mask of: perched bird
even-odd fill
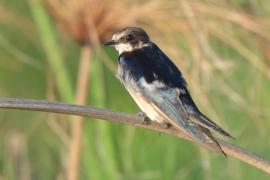
[[[202,144],[210,140],[218,147],[219,151],[226,155],[215,138],[211,135],[210,130],[215,131],[225,136],[231,137],[231,135],[225,131],[215,123],[201,113],[193,101],[187,88],[187,84],[182,74],[173,62],[160,49],[156,44],[151,41],[147,33],[142,28],[136,27],[126,27],[113,35],[112,39],[104,44],[114,46],[119,53],[117,76],[140,108],[152,121],[156,121],[160,123],[168,123],[182,131],[196,142]]]

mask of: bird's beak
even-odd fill
[[[118,44],[117,43],[117,42],[113,40],[110,40],[106,42],[105,41],[104,46],[109,46]]]

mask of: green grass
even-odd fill
[[[138,179],[142,180],[163,179],[222,180],[229,179],[238,180],[269,179],[268,175],[250,166],[232,158],[226,158],[205,150],[187,141],[163,134],[133,127],[96,120],[87,119],[84,124],[83,143],[81,155],[80,179]],[[18,18],[8,21],[4,21],[0,13],[0,96],[42,99],[47,99],[48,87],[47,81],[48,73],[52,73],[53,80],[56,84],[56,100],[68,102],[73,102],[76,77],[80,49],[77,44],[59,33],[45,10],[38,1],[33,0],[25,1],[12,1],[4,0],[0,5]],[[213,37],[209,41],[210,45],[218,55],[233,62],[233,68],[226,71],[214,70],[208,80],[201,78],[202,92],[209,100],[210,107],[204,105],[198,96],[193,97],[200,102],[201,109],[219,120],[237,139],[235,143],[270,159],[269,153],[270,145],[269,139],[270,119],[270,81],[262,72],[247,61],[247,57],[234,48],[217,38]],[[42,180],[63,178],[66,171],[68,160],[68,131],[66,127],[70,118],[66,116],[57,116],[53,117],[60,127],[58,132],[52,127],[51,116],[46,113],[26,112],[11,110],[0,110],[0,179],[16,179],[16,177],[23,177],[24,171],[29,178]],[[98,56],[94,55],[92,60],[89,89],[88,104],[92,106],[102,107],[127,112],[137,113],[139,110],[129,95],[111,71],[107,69]],[[263,61],[264,67],[269,69],[269,61],[262,52],[258,36],[252,34],[247,35],[234,26],[229,29],[233,38],[242,42],[249,51]],[[257,16],[262,16],[269,21],[270,15],[265,10],[269,5],[268,1],[239,1],[227,1],[231,8],[242,8],[252,6],[258,12],[263,11]],[[187,76],[191,77],[196,65],[192,59],[187,38],[178,38],[180,51],[184,53],[181,62],[186,68]],[[239,104],[235,99],[224,92],[221,79],[225,82],[244,99],[244,105]],[[116,65],[117,54],[112,50],[106,50],[106,52]],[[19,139],[22,143],[18,144],[18,152],[11,143]],[[191,91],[195,94],[199,91],[190,86]],[[29,27],[24,27],[21,22],[28,22]],[[205,84],[209,79],[210,83]]]

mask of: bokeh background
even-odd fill
[[[95,106],[132,113],[140,112],[138,108],[114,75],[117,62],[117,53],[111,48],[104,48],[101,42],[110,38],[113,32],[125,26],[140,26],[146,29],[152,38],[172,59],[183,72],[189,85],[190,90],[200,109],[237,138],[234,142],[269,159],[270,141],[269,137],[270,117],[270,0],[145,0],[28,0],[0,0],[0,97],[9,97],[42,99]],[[184,140],[163,134],[119,124],[115,124],[98,120],[82,119],[75,117],[37,112],[31,112],[11,110],[0,110],[0,179],[40,180],[111,179],[134,179],[139,180],[162,179],[187,179],[191,180],[232,179],[258,180],[269,179],[268,175],[235,159],[223,157]]]

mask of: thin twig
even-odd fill
[[[38,111],[58,113],[65,114],[75,115],[100,119],[121,123],[152,130],[162,132],[189,140],[190,140],[184,133],[174,128],[169,128],[165,129],[163,125],[153,122],[149,124],[144,124],[144,118],[139,116],[108,110],[107,109],[95,108],[87,106],[74,105],[62,103],[55,102],[51,102],[39,100],[20,99],[8,98],[0,98],[0,108]],[[270,174],[270,161],[243,148],[237,146],[231,143],[218,139],[218,141],[225,152],[229,156],[233,157],[249,164],[269,174]],[[216,149],[208,143],[208,149],[216,151]]]

